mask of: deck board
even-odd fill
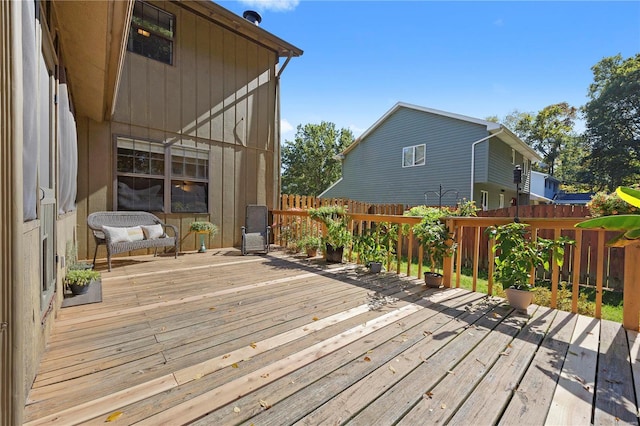
[[[318,258],[310,260],[276,251],[264,256],[239,256],[235,250],[182,254],[179,258],[142,256],[115,262],[112,272],[103,271],[103,303],[61,309],[25,407],[26,424],[103,424],[111,413],[121,413],[116,424],[218,425],[235,424],[275,425],[358,424],[417,424],[450,422],[454,424],[559,424],[577,411],[587,410],[586,425],[594,412],[597,424],[634,421],[640,340],[637,333],[627,333],[616,324],[539,307],[530,310],[530,316],[512,311],[502,299],[458,289],[427,289],[419,279],[391,273],[369,274],[352,264],[328,265]]]

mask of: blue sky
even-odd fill
[[[292,59],[283,73],[281,89],[283,140],[293,140],[296,125],[329,121],[352,130],[356,137],[369,127],[397,102],[401,101],[479,118],[495,115],[501,118],[515,109],[536,112],[548,105],[565,101],[575,106],[586,104],[588,86],[593,80],[591,67],[604,57],[620,54],[625,58],[640,53],[640,1],[610,2],[499,1],[493,2],[248,0],[244,1],[218,1],[222,6],[240,15],[247,9],[257,10],[263,17],[261,27],[305,51],[301,57]]]

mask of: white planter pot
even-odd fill
[[[505,291],[509,304],[515,309],[521,311],[526,311],[528,307],[531,303],[533,298],[533,293],[530,291],[507,288]]]

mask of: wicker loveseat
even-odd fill
[[[111,256],[116,254],[139,249],[154,248],[156,256],[158,247],[174,247],[176,259],[178,254],[179,235],[178,230],[175,226],[163,223],[158,217],[148,212],[134,211],[104,211],[91,213],[87,219],[87,223],[93,234],[96,244],[93,261],[94,265],[99,245],[105,244],[107,251],[108,268],[111,272]],[[172,235],[167,235],[167,230],[171,230]]]

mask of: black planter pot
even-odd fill
[[[88,285],[83,285],[69,284],[69,287],[73,295],[80,295],[85,294],[88,292],[90,284]]]
[[[342,262],[344,247],[338,247],[334,249],[331,245],[327,244],[326,247],[326,261],[330,263],[340,263]]]

